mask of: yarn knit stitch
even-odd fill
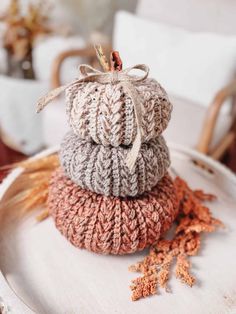
[[[81,139],[71,131],[66,134],[61,145],[60,158],[61,164],[66,174],[71,180],[82,188],[86,188],[99,194],[118,196],[135,196],[151,190],[165,174],[170,163],[169,153],[164,138],[161,136],[152,140],[147,143],[143,143],[134,167],[131,172],[125,164],[125,158],[128,152],[132,148],[125,146],[113,147],[109,146],[107,147]]]
[[[56,226],[65,237],[74,245],[79,248],[83,248],[97,253],[110,254],[126,254],[135,252],[143,249],[155,243],[164,232],[169,229],[177,213],[178,203],[174,184],[169,175],[165,175],[162,179],[152,191],[135,198],[128,198],[106,197],[81,188],[75,184],[68,178],[64,174],[62,170],[58,168],[52,176],[49,188],[48,206],[50,213],[54,219]]]
[[[80,83],[71,87],[66,90],[66,107],[69,123],[73,130],[80,138],[95,142],[106,146],[111,145],[116,147],[122,144],[127,145],[132,144],[135,138],[137,130],[134,108],[130,97],[128,93],[124,93],[122,84],[103,84],[96,82],[85,82],[82,84]],[[165,91],[156,80],[148,78],[141,82],[133,82],[140,96],[142,113],[142,121],[141,125],[142,141],[146,142],[160,135],[166,128],[170,119],[172,106]]]

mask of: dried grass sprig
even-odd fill
[[[102,45],[94,45],[94,48],[99,62],[104,72],[106,72],[110,71],[110,68],[109,63],[105,55],[101,46]]]
[[[23,172],[16,179],[11,186],[11,191],[10,198],[4,199],[0,202],[0,209],[3,209],[9,211],[16,209],[18,210],[18,214],[23,215],[46,204],[47,199],[48,195],[48,188],[52,172],[59,166],[59,161],[57,153],[51,155],[34,160],[30,159],[25,161],[14,164],[11,168],[12,170],[19,167],[23,168]],[[45,210],[44,210],[37,219],[40,220],[47,217]]]
[[[151,247],[148,255],[140,262],[130,267],[130,271],[142,272],[142,276],[132,281],[131,289],[132,293],[132,300],[135,301],[148,296],[158,293],[158,287],[164,288],[168,291],[167,284],[170,276],[172,263],[176,262],[175,271],[175,277],[191,287],[195,284],[196,278],[190,273],[191,265],[188,257],[196,255],[200,249],[201,241],[201,233],[206,232],[213,232],[219,226],[224,226],[220,220],[213,218],[209,208],[202,204],[202,202],[215,200],[215,195],[207,194],[200,190],[193,191],[182,178],[177,177],[175,180],[176,191],[180,201],[179,213],[176,220],[176,226],[174,234],[171,240],[162,239],[155,245]]]

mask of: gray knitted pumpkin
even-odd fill
[[[91,190],[99,194],[118,196],[135,196],[151,190],[165,174],[170,163],[169,153],[164,138],[161,136],[152,140],[147,143],[143,143],[139,152],[134,168],[130,171],[125,163],[125,158],[130,148],[126,146],[112,147],[107,147],[81,139],[71,131],[66,134],[61,145],[60,158],[61,164],[66,174],[71,180],[82,188]]]
[[[87,140],[92,140],[96,143],[106,146],[110,145],[117,147],[120,145],[127,145],[132,144],[135,138],[137,130],[134,108],[130,94],[124,91],[122,83],[107,84],[96,82],[83,82],[72,86],[66,90],[66,107],[69,123],[74,132],[81,138]],[[132,83],[136,89],[141,103],[142,116],[141,125],[142,142],[146,142],[159,136],[166,128],[170,119],[172,106],[165,91],[156,80],[148,78],[142,81]]]

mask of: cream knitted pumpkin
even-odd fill
[[[72,86],[66,89],[66,109],[70,126],[79,137],[88,141],[92,140],[96,143],[106,146],[111,145],[115,147],[122,145],[128,145],[133,143],[137,132],[137,128],[134,110],[134,105],[129,94],[124,91],[122,83],[119,82],[114,84],[108,83],[107,84],[96,82],[83,82]],[[172,106],[165,91],[156,80],[149,78],[139,82],[132,82],[140,98],[142,114],[141,123],[142,142],[146,142],[160,135],[166,128],[170,119]]]

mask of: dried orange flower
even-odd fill
[[[131,289],[133,301],[158,293],[158,287],[164,288],[168,291],[167,283],[169,279],[172,263],[176,262],[175,272],[175,276],[184,283],[192,287],[196,280],[190,273],[191,264],[187,257],[196,255],[200,248],[201,240],[200,235],[204,232],[213,232],[217,226],[224,226],[220,220],[213,218],[209,208],[201,204],[205,201],[212,201],[217,198],[213,195],[204,193],[202,190],[192,190],[183,179],[177,177],[175,180],[176,192],[180,201],[180,206],[178,215],[176,219],[176,226],[172,240],[160,239],[156,245],[151,247],[148,255],[140,262],[130,267],[130,271],[140,272],[142,276],[132,281]]]

